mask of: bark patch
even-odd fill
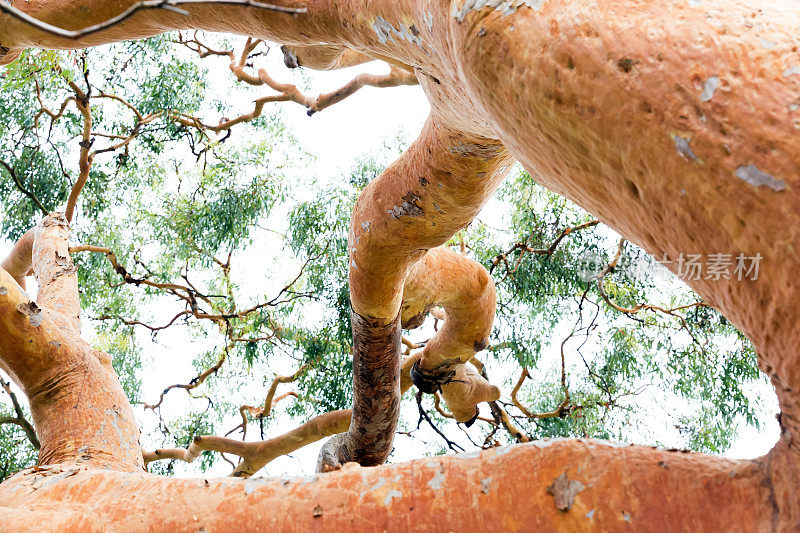
[[[16,309],[21,313],[29,317],[30,324],[35,327],[39,327],[41,325],[43,318],[40,309],[35,302],[29,301],[30,302],[19,304]]]
[[[710,101],[713,97],[716,91],[720,86],[720,78],[717,76],[712,76],[704,82],[703,89],[701,93],[701,101],[706,102]]]
[[[513,14],[520,7],[528,7],[536,11],[540,10],[545,0],[466,0],[463,6],[459,9],[454,5],[451,15],[460,22],[463,22],[464,18],[471,12],[480,10],[486,8],[492,8],[499,12],[505,16]]]
[[[284,63],[287,68],[292,69],[298,68],[300,65],[299,61],[296,55],[285,45],[280,47],[284,57]]]
[[[695,162],[700,162],[699,158],[695,154],[690,146],[690,139],[685,138],[675,135],[674,140],[676,149],[681,156],[685,159],[694,161]]]
[[[585,488],[581,482],[576,480],[570,480],[565,472],[555,479],[551,485],[547,487],[547,492],[553,495],[556,508],[565,512],[570,510],[574,502],[575,496]]]
[[[451,147],[450,152],[466,157],[475,157],[484,161],[488,161],[498,156],[503,149],[502,145],[484,145],[472,143],[463,143]]]
[[[735,171],[735,175],[739,178],[754,186],[766,186],[775,191],[783,191],[785,188],[785,182],[781,179],[776,178],[762,171],[755,165],[751,164],[746,166],[741,166]]]
[[[403,216],[415,217],[422,216],[424,212],[419,204],[422,199],[411,191],[409,191],[402,197],[403,201],[399,207],[394,205],[391,210],[387,211],[392,219],[397,219]]]

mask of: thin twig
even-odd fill
[[[7,423],[12,423],[21,427],[25,433],[27,438],[35,449],[39,450],[41,446],[40,442],[32,425],[26,419],[15,394],[11,389],[10,384],[1,379],[0,380],[0,385],[9,396],[16,414],[16,417],[0,417],[0,425]]]

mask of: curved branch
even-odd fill
[[[2,160],[0,160],[0,166],[4,167],[12,179],[17,189],[30,199],[42,213],[42,215],[47,215],[49,211],[46,209],[38,198],[33,192],[26,189],[22,184],[13,168],[9,164]],[[0,5],[2,5],[1,1]]]
[[[169,459],[176,459],[192,463],[204,451],[212,451],[236,455],[243,459],[231,475],[237,477],[250,477],[267,464],[278,457],[285,455],[323,438],[344,432],[350,424],[351,410],[340,410],[323,414],[278,437],[257,442],[247,442],[215,436],[196,436],[188,449],[162,449],[151,452],[144,452],[143,456],[146,464],[156,460]]]
[[[174,384],[167,387],[162,391],[157,402],[154,404],[143,403],[144,409],[154,410],[161,406],[167,393],[174,389],[182,389],[188,392],[198,387],[205,382],[208,377],[218,372],[226,360],[230,350],[233,346],[233,342],[229,342],[223,350],[216,363],[199,374],[186,384]]]
[[[247,405],[242,405],[239,410],[242,420],[240,424],[227,433],[228,435],[238,429],[242,428],[242,440],[245,440],[246,436],[248,422],[246,413],[249,413],[251,417],[260,420],[267,417],[278,402],[290,396],[299,397],[297,393],[293,392],[288,392],[275,398],[276,391],[279,384],[290,383],[296,381],[310,366],[310,364],[306,364],[293,374],[288,376],[276,376],[272,382],[262,406],[258,407]]]
[[[494,283],[485,268],[479,263],[445,247],[432,248],[411,268],[404,285],[402,318],[404,327],[416,326],[434,306],[444,309],[444,324],[424,346],[421,359],[412,375],[423,392],[441,391],[445,402],[458,421],[470,425],[477,415],[479,402],[498,400],[501,392],[467,364],[477,352],[487,347],[495,312],[496,296]]]

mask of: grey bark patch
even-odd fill
[[[394,27],[387,21],[379,15],[373,24],[373,30],[378,36],[380,43],[384,44],[388,41],[394,42],[393,34],[394,32]]]
[[[703,90],[700,97],[702,102],[706,102],[710,101],[713,97],[716,91],[720,86],[720,78],[717,76],[712,76],[704,82]]]
[[[393,498],[402,498],[402,494],[399,490],[393,489],[389,491],[388,492],[384,501],[384,505],[386,506],[390,505]]]
[[[339,470],[342,466],[339,455],[339,451],[345,444],[347,433],[340,433],[330,438],[321,448],[318,454],[316,468],[316,472],[321,473],[327,471]]]
[[[472,143],[462,143],[454,146],[450,148],[450,152],[466,157],[477,157],[484,161],[490,160],[497,156],[502,151],[502,145],[483,145]]]
[[[321,505],[316,505],[318,506],[315,506],[312,512],[312,516],[315,518],[318,518],[322,516],[323,512]]]
[[[442,469],[427,483],[428,487],[434,490],[441,490],[442,486],[445,479],[445,475],[443,469]]]
[[[0,286],[0,296],[4,296],[8,294],[8,289],[4,286]]]
[[[388,212],[391,218],[397,219],[403,216],[416,217],[421,216],[425,213],[419,205],[421,198],[409,190],[402,198],[403,200],[401,206],[394,206]]]
[[[491,477],[480,480],[482,481],[481,482],[481,492],[484,494],[489,494],[490,490],[491,481]]]
[[[415,44],[423,49],[427,53],[423,42],[419,37],[420,34],[415,25],[412,24],[408,29],[401,23],[397,29],[388,21],[381,16],[378,16],[372,26],[373,30],[378,37],[380,42],[384,44],[389,41],[395,42],[395,37],[402,40]]]
[[[34,301],[28,301],[30,302],[19,304],[17,307],[17,311],[29,317],[30,324],[35,327],[39,327],[41,325],[43,318],[40,309]]]
[[[504,15],[514,14],[519,7],[527,7],[537,11],[541,8],[546,0],[466,0],[463,6],[459,9],[454,4],[452,12],[452,17],[463,23],[464,18],[471,12],[480,10],[484,8],[492,8]]]
[[[688,160],[691,160],[695,162],[701,162],[699,158],[695,154],[689,144],[691,139],[684,138],[676,135],[673,137],[675,144],[676,149],[681,156]]]
[[[556,508],[565,512],[570,510],[577,494],[584,490],[584,486],[580,481],[574,480],[570,480],[565,472],[555,479],[551,485],[547,487],[547,492],[553,495]]]
[[[767,39],[761,38],[760,43],[763,48],[768,49],[773,48],[776,44],[776,43]]]
[[[800,75],[800,66],[796,65],[795,65],[788,68],[783,72],[783,76],[785,77],[789,77],[793,75]]]
[[[735,170],[735,175],[739,178],[754,186],[766,186],[775,191],[784,191],[787,184],[781,179],[776,178],[762,171],[755,165],[751,164],[746,166],[741,166]]]
[[[284,63],[287,68],[293,69],[298,68],[300,64],[296,55],[286,46],[284,45],[280,47],[284,57]]]

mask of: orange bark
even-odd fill
[[[409,328],[424,319],[431,307],[440,306],[444,309],[444,324],[424,346],[415,374],[441,391],[445,403],[458,421],[471,423],[477,415],[479,402],[499,400],[500,388],[490,384],[467,363],[476,353],[487,348],[496,306],[496,294],[493,281],[483,266],[461,254],[440,247],[432,249],[412,267],[404,283],[401,320],[405,328]]]
[[[676,455],[643,448],[592,448],[575,441],[541,449],[528,445],[491,460],[448,459],[447,498],[431,497],[422,462],[332,474],[315,483],[254,485],[254,496],[222,482],[199,504],[184,504],[212,522],[240,514],[304,526],[372,523],[384,529],[419,515],[417,528],[463,526],[472,517],[480,527],[620,530],[635,525],[637,530],[791,530],[800,528],[800,505],[794,492],[800,477],[800,330],[795,326],[800,318],[797,241],[800,224],[800,150],[797,143],[799,77],[796,52],[800,33],[800,5],[769,1],[755,8],[746,0],[693,3],[632,0],[398,1],[394,2],[282,1],[309,9],[297,18],[262,10],[205,4],[184,7],[191,15],[145,11],[117,27],[74,42],[44,35],[0,14],[0,42],[10,58],[24,46],[69,47],[91,45],[189,27],[235,32],[301,46],[327,44],[413,67],[434,109],[419,141],[363,193],[354,213],[350,247],[353,310],[370,322],[366,332],[391,326],[400,311],[403,283],[414,262],[469,221],[497,185],[510,152],[546,186],[567,196],[655,255],[675,261],[682,253],[762,255],[758,280],[694,279],[688,283],[746,333],[758,348],[760,365],[775,384],[781,407],[782,439],[768,457],[756,462],[733,462],[690,454]],[[180,518],[153,511],[152,500],[203,493],[201,482],[168,480],[98,472],[76,475],[34,492],[10,490],[36,477],[30,473],[3,484],[0,499],[19,520],[79,520],[82,511],[65,505],[97,501],[110,516],[127,521],[123,483],[136,479],[154,524],[191,525],[189,512]],[[38,364],[49,340],[16,313],[14,298],[0,298],[0,325],[4,338],[0,360],[32,379],[36,372],[18,364],[22,350]],[[71,29],[110,19],[128,4],[95,0],[33,0],[19,5],[28,13]],[[569,512],[557,511],[545,489],[550,485],[561,503],[572,479],[585,486]],[[382,500],[360,500],[354,496],[384,473]],[[395,394],[398,387],[394,371],[388,381],[357,383],[357,387]],[[484,497],[474,484],[487,478],[506,480],[502,490]],[[269,512],[255,504],[259,496],[270,501]],[[22,332],[34,339],[38,352],[28,348]],[[36,511],[58,507],[57,518]],[[229,509],[218,508],[221,496],[229,497]],[[94,514],[86,525],[103,520]],[[569,479],[553,483],[565,471]]]
[[[343,531],[661,531],[764,531],[776,524],[775,496],[765,470],[769,460],[742,461],[586,440],[554,440],[517,445],[453,457],[435,457],[367,469],[351,463],[338,472],[305,477],[239,480],[170,479],[145,474],[82,470],[65,465],[19,475],[6,483],[0,502],[4,533],[23,530],[152,531]]]

